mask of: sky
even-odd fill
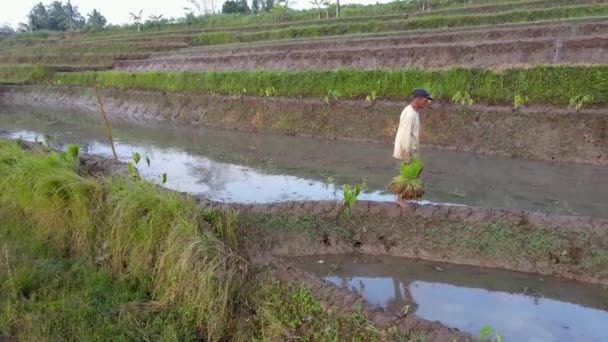
[[[72,4],[78,7],[79,11],[84,17],[94,9],[96,9],[104,15],[110,24],[120,24],[129,23],[129,12],[136,13],[144,9],[143,16],[145,19],[150,15],[158,15],[162,14],[164,18],[173,18],[183,17],[185,14],[184,8],[189,4],[186,0],[168,1],[132,0],[73,0]],[[0,5],[0,24],[7,24],[15,28],[21,22],[26,22],[26,16],[35,4],[41,0],[20,0],[16,1],[2,0],[3,5]],[[291,0],[292,7],[298,9],[314,7],[310,4],[310,0]],[[350,4],[354,3],[363,4],[370,4],[378,2],[387,2],[390,0],[341,0],[341,4]],[[47,5],[53,0],[44,0],[43,4]],[[68,0],[59,0],[65,3]],[[215,6],[221,9],[221,6]],[[219,2],[223,0],[215,0]]]

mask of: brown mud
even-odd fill
[[[240,96],[236,97],[201,94],[185,94],[145,91],[125,91],[108,89],[102,91],[104,105],[111,120],[122,120],[139,123],[168,121],[178,124],[240,130],[252,132],[308,136],[330,139],[383,143],[392,144],[398,124],[398,117],[405,103],[385,100],[371,102],[360,100],[343,100],[326,103],[322,100],[293,98]],[[602,107],[583,109],[578,112],[572,109],[549,106],[526,106],[515,111],[511,107],[476,104],[468,108],[439,101],[423,112],[421,139],[427,146],[523,159],[608,165],[608,112]],[[99,109],[93,89],[73,87],[0,86],[0,104],[46,106],[62,109],[71,108],[94,112]]]
[[[354,68],[396,68],[416,66],[425,67],[444,67],[456,65],[477,66],[503,66],[510,65],[576,63],[608,63],[608,56],[605,52],[608,47],[608,36],[591,36],[590,37],[566,39],[554,38],[534,38],[522,40],[455,43],[422,44],[392,47],[355,47],[339,50],[306,50],[215,56],[165,59],[131,60],[116,61],[115,69],[126,71],[169,70],[188,70],[192,71],[248,69],[279,69],[292,70]]]
[[[237,210],[244,214],[242,221],[245,238],[250,243],[251,259],[263,258],[267,255],[278,256],[297,256],[331,254],[362,253],[373,255],[387,255],[474,266],[495,268],[562,277],[590,283],[608,285],[608,271],[605,267],[608,257],[608,219],[552,215],[521,211],[490,209],[461,206],[411,204],[410,208],[402,208],[396,204],[360,201],[352,208],[352,216],[343,218],[344,207],[339,202],[287,202],[275,204],[263,204],[245,205],[218,203],[198,198],[200,204],[209,207]]]

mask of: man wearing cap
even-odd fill
[[[409,164],[412,155],[416,156],[418,154],[419,142],[419,135],[420,123],[418,111],[424,108],[428,105],[429,101],[434,99],[426,89],[417,88],[413,92],[413,100],[402,112],[400,118],[400,122],[397,133],[395,143],[393,157]]]

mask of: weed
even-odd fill
[[[138,164],[141,158],[139,153],[137,152],[133,152],[132,154],[132,158],[136,165]]]
[[[368,96],[367,94],[366,101],[371,102],[375,101],[377,99],[378,95],[377,91],[372,91]]]
[[[263,91],[264,96],[267,97],[274,96],[277,92],[275,87],[273,86],[268,86],[264,88]]]
[[[428,340],[427,334],[423,332],[419,333],[416,333],[411,336],[410,341],[411,342],[427,342]]]
[[[593,97],[589,95],[580,95],[570,98],[569,103],[570,107],[574,108],[577,112],[578,111],[583,107],[583,105],[593,101]]]
[[[160,179],[162,184],[165,184],[167,180],[167,175],[168,174],[165,173],[161,174]]]
[[[323,180],[323,183],[325,187],[327,187],[331,184],[333,184],[335,180],[333,176],[329,176]]]
[[[514,110],[516,110],[521,106],[525,104],[529,101],[529,97],[524,95],[524,96],[519,95],[515,95],[514,97],[513,106]]]
[[[77,172],[79,165],[79,152],[80,150],[78,145],[72,144],[68,144],[67,147],[66,152],[60,153],[60,155],[61,159],[67,163],[72,165],[72,169]]]
[[[472,106],[473,104],[473,100],[470,95],[467,91],[462,92],[458,91],[451,97],[451,101],[458,104]]]
[[[327,92],[324,97],[324,101],[328,104],[331,100],[337,100],[340,95],[340,94],[337,90],[333,89],[328,89]]]
[[[236,247],[237,243],[236,230],[236,224],[238,220],[238,212],[231,210],[207,210],[203,216],[205,221],[209,222],[214,230],[217,236],[221,239],[228,245],[232,247]]]
[[[48,150],[49,149],[50,151],[51,147],[51,141],[52,139],[50,135],[48,134],[44,134],[44,143]]]
[[[492,327],[488,325],[484,325],[480,330],[479,334],[479,338],[483,340],[490,338],[491,338],[490,342],[502,342],[502,338],[500,334],[496,333],[494,333],[494,331]]]
[[[127,170],[129,175],[131,176],[135,176],[137,173],[136,168],[133,162],[132,161],[128,161],[130,162],[127,162]]]
[[[357,199],[360,194],[362,189],[366,188],[365,182],[360,183],[354,186],[354,187],[348,184],[343,184],[342,189],[343,193],[343,197],[344,213],[348,216],[350,216],[353,207],[357,200]]]

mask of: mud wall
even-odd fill
[[[535,38],[571,39],[576,37],[605,36],[608,32],[608,22],[600,19],[592,20],[578,20],[526,25],[503,26],[468,29],[451,29],[443,31],[421,32],[410,34],[402,32],[396,33],[373,34],[365,37],[345,37],[287,42],[282,41],[238,46],[221,46],[183,50],[154,55],[150,57],[151,60],[177,58],[200,57],[211,57],[237,55],[280,52],[323,50],[329,50],[384,48],[412,45],[448,43],[475,44],[494,41],[508,41]]]
[[[608,220],[583,217],[549,215],[538,213],[439,205],[412,205],[408,208],[401,208],[395,204],[363,201],[355,204],[350,216],[345,216],[342,204],[335,202],[293,202],[259,205],[222,204],[199,199],[201,205],[218,208],[239,210],[241,214],[241,233],[248,242],[252,260],[267,255],[286,256],[351,253],[356,252],[379,255],[389,255],[468,265],[499,268],[545,275],[553,275],[593,283],[608,285]]]
[[[312,136],[322,138],[387,143],[392,143],[398,126],[399,115],[405,103],[389,101],[338,100],[327,103],[322,100],[310,99],[237,96],[225,96],[202,94],[181,94],[162,92],[103,90],[102,95],[106,111],[112,121],[125,120],[135,122],[155,121],[266,133]],[[571,109],[546,106],[531,106],[514,110],[510,107],[476,104],[470,107],[456,105],[449,103],[435,103],[423,112],[421,118],[422,125],[421,140],[426,146],[528,159],[586,163],[598,165],[608,165],[608,112],[605,108],[585,109],[578,112]],[[55,108],[74,108],[89,111],[98,111],[98,105],[92,89],[87,88],[24,86],[0,86],[0,105],[20,105],[51,106]]]
[[[592,37],[568,39],[547,38],[512,41],[500,41],[447,44],[442,43],[394,47],[384,46],[369,48],[356,47],[339,50],[303,50],[295,51],[201,57],[115,61],[115,69],[126,71],[141,71],[154,70],[171,71],[184,70],[195,71],[245,69],[277,69],[294,70],[350,68],[400,68],[408,66],[441,67],[457,65],[480,66],[527,64],[573,63],[608,63],[608,54],[604,53],[608,45],[608,38],[603,36]]]

